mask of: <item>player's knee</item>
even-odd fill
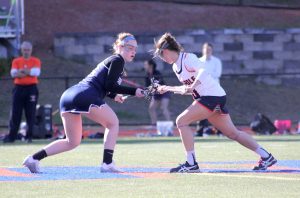
[[[117,128],[119,126],[118,122],[114,122],[112,123],[108,123],[106,127],[106,128],[110,129]]]
[[[111,120],[107,123],[106,128],[110,129],[113,128],[120,126],[119,125],[119,119],[118,118],[114,118],[116,119]]]
[[[189,125],[189,123],[182,118],[184,117],[180,117],[180,116],[176,118],[176,124],[177,128],[180,128],[185,127]]]
[[[81,139],[78,139],[74,140],[68,140],[68,144],[70,149],[73,149],[80,145],[81,141]]]

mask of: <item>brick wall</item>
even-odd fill
[[[214,47],[214,54],[222,60],[223,64],[223,74],[230,74],[249,73],[253,74],[268,73],[300,73],[300,29],[295,28],[293,29],[277,30],[255,29],[227,29],[207,31],[202,29],[182,32],[175,32],[176,39],[181,43],[187,52],[192,52],[199,56],[201,52],[201,47],[204,42],[211,42]],[[111,54],[111,46],[115,39],[115,33],[69,33],[65,34],[56,34],[54,44],[55,53],[57,56],[86,63],[93,67],[100,61]],[[143,61],[152,57],[150,52],[153,47],[153,39],[159,37],[162,33],[153,34],[148,33],[146,34],[135,34],[139,45],[138,52],[133,63],[128,64],[127,70],[140,70],[143,66]],[[170,71],[171,67],[157,60],[158,68],[166,71]],[[277,84],[281,83],[281,79],[277,80],[267,80],[273,84]],[[296,76],[292,76],[287,78],[293,78]]]

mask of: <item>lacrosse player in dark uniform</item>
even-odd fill
[[[105,127],[104,144],[103,162],[100,168],[102,172],[121,172],[121,170],[114,165],[113,158],[114,149],[119,130],[119,121],[115,113],[103,100],[106,95],[112,98],[117,102],[123,103],[124,99],[122,94],[131,95],[138,97],[144,97],[143,89],[123,86],[120,85],[122,80],[121,78],[124,71],[124,66],[126,62],[131,62],[136,54],[137,42],[134,36],[129,33],[120,33],[113,45],[114,54],[101,62],[97,66],[90,74],[77,84],[66,90],[62,95],[60,101],[60,111],[66,137],[65,139],[55,141],[45,147],[41,150],[29,156],[24,160],[23,165],[29,169],[33,173],[40,173],[39,162],[43,158],[74,149],[76,147],[80,144],[82,135],[82,114]]]

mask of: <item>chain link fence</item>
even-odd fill
[[[280,0],[221,0],[223,1],[217,0],[153,0],[151,1],[156,1],[170,3],[193,4],[211,5],[232,6],[250,6],[254,7],[275,8],[296,9],[300,9],[300,1],[296,0],[284,0],[286,1]],[[148,0],[143,0],[146,1],[150,1]]]
[[[256,113],[260,112],[265,114],[272,119],[290,119],[294,122],[298,122],[300,118],[298,113],[295,109],[300,107],[300,88],[297,84],[281,85],[269,85],[262,83],[262,79],[266,77],[273,79],[277,78],[288,79],[293,82],[300,78],[300,73],[286,74],[288,73],[276,74],[234,74],[224,74],[221,79],[221,84],[227,93],[228,99],[227,106],[230,111],[231,116],[234,122],[240,125],[246,125],[251,122]],[[79,76],[77,77],[41,77],[39,80],[39,98],[38,103],[41,105],[51,104],[52,108],[54,124],[61,124],[58,107],[60,97],[64,90],[80,81],[83,77]],[[139,125],[150,124],[150,119],[148,111],[149,101],[133,97],[121,104],[116,103],[108,97],[104,100],[114,109],[120,120],[120,125]],[[12,96],[13,83],[11,78],[2,78],[0,81],[0,128],[4,128],[8,125],[10,110],[12,102],[11,100]],[[186,108],[190,105],[193,100],[191,97],[172,94],[169,107],[172,119],[175,121],[176,117]],[[177,79],[174,75],[163,76],[167,85],[180,85]],[[144,76],[131,76],[126,79],[142,86],[144,85]],[[86,125],[93,125],[94,123],[84,118],[83,123]],[[164,119],[158,108],[159,119]]]

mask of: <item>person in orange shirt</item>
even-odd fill
[[[31,56],[32,52],[32,45],[29,41],[24,41],[21,45],[21,50],[22,56],[18,57],[13,60],[12,65],[10,72],[11,75],[14,80],[14,84],[12,102],[12,106],[9,125],[9,134],[4,138],[3,143],[11,143],[15,141],[17,137],[17,134],[19,129],[22,116],[22,112],[24,108],[27,126],[26,139],[28,143],[32,142],[32,136],[35,119],[36,106],[38,98],[38,90],[37,86],[38,82],[38,77],[41,72],[41,63],[40,59],[35,57]]]

